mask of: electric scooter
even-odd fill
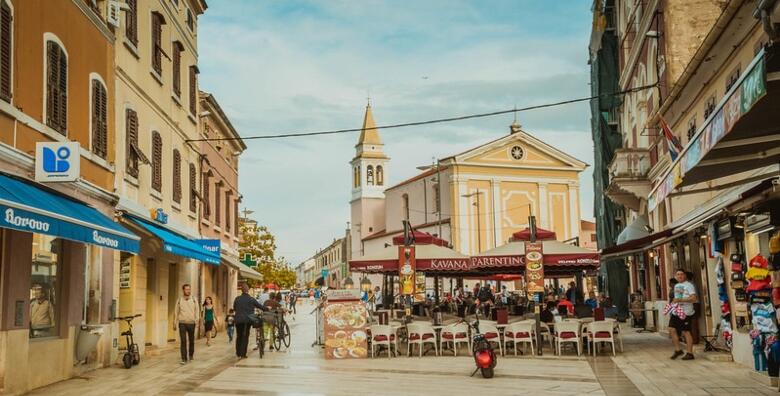
[[[475,313],[475,321],[471,323],[466,322],[469,327],[473,329],[472,351],[476,367],[474,371],[471,375],[472,377],[477,371],[481,371],[482,376],[485,378],[492,378],[494,375],[494,369],[497,364],[497,357],[491,344],[479,330],[479,318],[478,313]]]
[[[126,351],[122,358],[123,364],[126,369],[130,369],[132,366],[140,363],[140,353],[138,345],[134,342],[132,330],[132,320],[142,315],[140,314],[130,316],[115,318],[115,320],[123,320],[127,322],[128,326],[128,330],[121,333],[121,336],[124,336],[126,341]]]

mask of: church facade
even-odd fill
[[[506,243],[512,233],[527,227],[530,213],[536,217],[538,227],[555,231],[559,240],[571,240],[580,236],[579,175],[588,165],[524,131],[515,121],[510,127],[510,133],[484,144],[442,159],[412,178],[390,186],[386,184],[390,160],[384,153],[384,146],[374,122],[371,105],[366,108],[363,127],[352,163],[351,238],[351,255],[353,259],[376,253],[392,242],[392,237],[402,233],[404,220],[409,220],[415,229],[437,235],[451,243],[453,248],[464,254],[475,254]]]

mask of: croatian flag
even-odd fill
[[[676,161],[677,158],[680,154],[683,148],[679,140],[672,132],[665,120],[661,117],[660,121],[663,133],[667,141],[667,145],[669,148],[670,154],[672,161]]]

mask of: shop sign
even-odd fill
[[[321,271],[321,275],[324,279],[325,278],[328,276],[329,270],[327,268],[323,268]]]
[[[399,280],[401,288],[401,295],[408,296],[415,294],[415,287],[416,279],[415,274],[416,270],[415,251],[415,246],[399,246]]]
[[[38,182],[67,182],[76,181],[80,175],[80,147],[78,142],[36,142],[35,169],[35,180]]]
[[[158,208],[154,209],[150,209],[150,215],[151,219],[158,222],[162,224],[167,224],[168,222],[168,214],[166,214],[162,208]]]
[[[131,286],[131,264],[130,259],[125,259],[120,262],[119,281],[121,289],[129,289]]]
[[[430,270],[441,270],[448,271],[467,270],[469,267],[469,258],[457,258],[455,259],[434,259],[430,260]]]
[[[486,257],[471,257],[471,267],[474,268],[507,267],[518,267],[523,265],[523,256],[490,256]]]
[[[544,292],[544,268],[543,261],[542,242],[528,242],[525,246],[525,255],[526,267],[525,274],[527,286],[527,292],[530,294]]]
[[[737,121],[749,111],[766,93],[766,83],[764,53],[763,52],[754,59],[752,66],[740,83],[722,103],[720,107],[704,126],[699,130],[669,171],[648,198],[648,210],[652,211],[681,183],[686,173],[698,165],[704,156],[731,131]]]
[[[211,253],[216,255],[220,255],[221,247],[221,241],[218,239],[201,239],[193,241],[203,247],[203,249]]]

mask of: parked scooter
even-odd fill
[[[485,378],[492,378],[494,375],[494,369],[497,364],[497,357],[491,344],[479,330],[479,308],[475,314],[475,321],[471,323],[466,322],[469,327],[473,330],[472,351],[476,367],[474,371],[471,375],[472,377],[477,371],[481,371],[482,376]]]
[[[134,342],[132,330],[133,329],[132,320],[142,315],[140,313],[135,315],[116,318],[114,320],[123,320],[127,322],[128,326],[128,330],[121,333],[121,336],[124,336],[126,341],[126,350],[122,360],[125,368],[129,370],[132,366],[140,363],[140,351],[138,345]]]

